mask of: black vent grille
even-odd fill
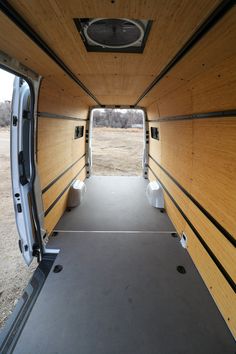
[[[142,53],[144,49],[148,34],[151,27],[151,21],[145,20],[124,19],[102,18],[93,19],[91,18],[74,19],[75,24],[81,36],[87,51],[92,52],[119,52]]]

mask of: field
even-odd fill
[[[93,128],[93,139],[92,143],[93,151],[93,175],[142,175],[142,165],[143,143],[143,130],[139,129],[105,128]]]
[[[3,325],[26,286],[36,266],[36,261],[28,268],[24,263],[18,247],[18,235],[15,224],[11,190],[10,165],[10,133],[8,128],[0,128],[0,271],[0,327]],[[131,129],[93,128],[93,174],[98,175],[142,175],[141,161],[143,146],[143,129]]]

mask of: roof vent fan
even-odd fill
[[[151,25],[151,21],[143,20],[137,20],[122,18],[101,18],[91,19],[85,18],[87,19],[74,19],[76,25],[88,51],[133,52],[142,52],[144,48],[145,42]]]

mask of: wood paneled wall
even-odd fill
[[[236,236],[236,221],[235,217],[236,203],[236,118],[223,117],[214,119],[196,119],[184,121],[153,122],[149,123],[150,128],[158,125],[160,137],[159,141],[150,138],[150,154],[153,158],[149,158],[149,180],[157,179],[152,172],[158,177],[190,222],[201,236],[207,246],[235,284],[236,281],[236,252],[233,240]],[[224,276],[195,234],[169,197],[165,192],[166,209],[179,234],[185,232],[188,239],[188,250],[199,271],[231,330],[236,336],[236,299],[235,292],[229,284]],[[217,225],[193,202],[188,193],[216,220]],[[217,227],[218,223],[233,237],[229,240],[222,231]],[[180,188],[183,187],[187,194]]]
[[[221,312],[232,333],[236,338],[236,297],[235,293],[236,273],[236,217],[236,120],[235,113],[230,116],[230,110],[235,112],[236,92],[236,52],[235,48],[236,34],[236,8],[234,7],[214,28],[205,35],[202,39],[149,93],[141,102],[147,109],[150,133],[149,152],[149,176],[151,180],[158,178],[166,189],[165,193],[166,210],[180,235],[185,232],[188,239],[187,249]],[[151,127],[159,127],[160,141],[151,138]]]
[[[195,1],[183,0],[134,0],[130,1],[124,0],[115,1],[105,0],[66,0],[52,0],[48,1],[26,0],[10,0],[9,2],[50,47],[99,100],[102,104],[133,105],[152,80],[173,57],[199,26],[218,5],[221,0],[199,0]],[[97,53],[87,52],[73,20],[77,18],[116,18],[149,19],[154,21],[143,54],[117,53]],[[17,43],[9,44],[8,37],[10,26],[5,18],[0,13],[0,25],[2,30],[0,34],[0,47],[2,42],[3,50],[10,53],[14,53],[15,57],[23,56],[21,60],[26,60],[35,71],[42,74],[48,67],[42,65],[44,60],[35,55],[37,48],[21,51],[22,45],[25,38],[16,32]],[[27,48],[25,42],[23,48]],[[64,81],[63,76],[60,81]],[[34,49],[33,57],[31,54]]]
[[[201,112],[235,109],[236,84],[236,16],[236,7],[234,7],[223,19],[194,46],[181,60],[148,94],[140,103],[140,105],[149,106],[150,116],[149,120],[153,116],[152,111],[155,112],[153,117],[162,116],[168,116]]]
[[[37,158],[40,180],[43,193],[43,200],[45,215],[45,229],[49,235],[66,209],[67,197],[70,183],[76,178],[83,180],[86,178],[85,159],[85,143],[86,127],[88,112],[88,106],[79,98],[72,97],[62,90],[51,81],[44,79],[41,86],[39,98],[39,109],[37,136]],[[82,138],[74,139],[75,126],[84,126],[84,134]]]

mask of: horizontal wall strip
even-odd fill
[[[148,167],[152,173],[159,182],[162,187],[174,204],[180,213],[194,233],[206,251],[210,257],[222,274],[235,293],[236,291],[236,285],[235,283],[223,266],[219,261],[210,248],[196,229],[191,222],[177,203],[165,186],[160,180],[150,166],[148,164]]]
[[[45,218],[48,214],[53,208],[57,203],[63,195],[71,185],[73,182],[83,170],[86,166],[86,164],[85,164],[69,183],[67,185],[65,188],[58,196],[55,200],[48,208],[45,212],[44,214]]]
[[[214,112],[200,113],[187,115],[167,116],[162,117],[154,120],[148,120],[148,122],[158,122],[175,121],[186,120],[201,119],[205,119],[229,117],[236,117],[236,109],[234,110],[220,111]]]
[[[126,230],[121,231],[115,230],[77,230],[60,230],[55,229],[54,232],[63,233],[91,233],[108,234],[112,233],[119,234],[142,234],[140,235],[147,234],[170,234],[170,236],[173,233],[177,234],[175,230],[169,231],[136,231],[132,230],[130,231]]]
[[[220,224],[218,222],[199,202],[182,186],[180,184],[167,170],[163,167],[149,154],[148,153],[149,158],[151,158],[167,176],[171,179],[186,196],[195,204],[198,208],[212,223],[227,239],[235,248],[236,246],[236,239]]]
[[[37,113],[38,117],[46,118],[59,119],[71,120],[76,121],[87,121],[87,119],[79,118],[68,116],[56,114],[45,112],[39,112]]]
[[[42,191],[42,193],[44,193],[49,189],[66,173],[78,162],[84,157],[87,155],[85,154],[84,154],[80,157],[74,162],[69,166],[59,175],[48,184]]]
[[[174,57],[166,66],[157,76],[141,95],[138,99],[134,105],[135,106],[150,92],[157,83],[161,81],[164,76],[188,53],[204,36],[208,31],[212,29],[216,24],[235,4],[235,0],[223,0],[218,6],[202,24],[197,30],[189,39]]]
[[[62,60],[47,44],[34,30],[24,19],[7,1],[0,1],[0,10],[12,21],[40,48],[68,75],[74,82],[78,85],[99,105],[101,105],[99,101],[95,96],[77,77]]]

